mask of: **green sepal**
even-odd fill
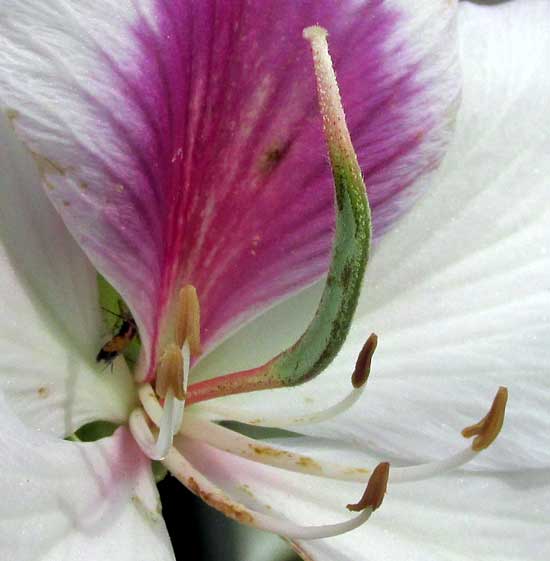
[[[87,442],[93,442],[111,436],[115,431],[119,425],[106,421],[95,421],[85,425],[78,429],[70,439],[74,441]]]

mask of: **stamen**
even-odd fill
[[[316,526],[302,526],[251,509],[231,498],[219,488],[210,482],[202,473],[195,469],[175,447],[171,447],[162,461],[168,470],[194,493],[211,506],[237,521],[259,529],[269,531],[293,539],[315,539],[329,537],[345,533],[356,528],[367,521],[374,510],[369,503],[359,515],[351,520],[335,524]],[[142,409],[137,409],[130,415],[130,427],[137,442],[147,455],[151,458],[151,450],[154,446],[154,437],[147,423]],[[139,388],[140,396],[153,422],[157,422],[162,410],[150,385],[144,384]],[[375,488],[379,488],[380,484],[375,482]]]
[[[469,447],[442,460],[409,466],[392,468],[390,476],[390,480],[392,484],[399,483],[407,483],[429,479],[441,475],[458,468],[468,463],[478,454]]]
[[[181,349],[181,354],[183,362],[183,394],[187,396],[187,390],[190,371],[190,366],[191,354],[189,342],[185,341]],[[179,431],[183,418],[184,407],[186,402],[185,398],[182,402],[182,406],[177,408],[177,413],[173,419],[173,434],[175,434]]]
[[[164,458],[168,452],[172,442],[166,444],[166,437],[159,434],[156,439],[150,430],[145,414],[141,408],[137,408],[130,414],[129,423],[130,430],[135,440],[145,455],[151,459],[156,460],[160,460]]]
[[[162,398],[166,398],[168,390],[172,390],[175,397],[180,400],[185,400],[186,397],[184,388],[183,377],[184,373],[182,353],[176,344],[173,343],[166,346],[159,365],[157,369],[155,386],[157,394]]]
[[[163,408],[160,404],[154,391],[149,383],[143,383],[138,388],[138,394],[141,404],[151,421],[158,427],[163,413]]]
[[[162,415],[160,419],[160,423],[156,423],[159,428],[158,443],[158,457],[153,459],[161,459],[165,457],[172,444],[174,436],[178,431],[182,423],[185,404],[185,398],[189,374],[190,354],[189,344],[186,341],[183,345],[182,350],[177,352],[180,353],[180,364],[182,369],[180,393],[184,396],[183,399],[176,398],[175,393],[171,387],[167,392],[162,411]]]
[[[270,465],[291,471],[316,475],[332,479],[360,482],[367,482],[372,473],[372,468],[368,466],[357,466],[335,463],[294,453],[284,449],[269,445],[237,433],[206,420],[201,419],[191,413],[186,416],[186,422],[180,432],[191,438],[196,438],[199,434],[201,440],[216,448],[266,465]],[[392,483],[403,483],[428,479],[463,465],[473,459],[477,453],[468,448],[443,460],[413,466],[392,468],[391,477]]]
[[[354,388],[360,388],[365,384],[370,374],[371,365],[372,359],[378,343],[378,338],[376,334],[372,333],[367,340],[359,354],[352,377],[352,384]]]
[[[369,508],[373,511],[377,510],[382,504],[387,488],[390,464],[387,461],[379,464],[374,470],[370,478],[366,489],[362,497],[358,503],[354,504],[348,504],[347,507],[349,511],[362,511]]]
[[[161,408],[161,415],[158,421],[159,430],[156,439],[151,432],[147,422],[144,411],[140,408],[135,409],[130,415],[129,424],[132,435],[146,456],[153,460],[161,460],[165,458],[172,444],[177,420],[181,425],[181,414],[179,409],[183,409],[183,404],[181,401],[174,399],[172,391],[169,389],[165,403],[164,408]]]
[[[369,506],[353,519],[340,523],[317,526],[302,526],[289,521],[254,510],[233,499],[192,466],[182,454],[173,446],[163,462],[170,472],[190,490],[211,506],[231,518],[241,523],[293,539],[317,539],[330,537],[342,534],[357,528],[368,520],[374,509]]]
[[[188,341],[192,355],[197,356],[201,354],[200,329],[200,306],[198,296],[195,287],[191,285],[186,285],[180,291],[178,297],[178,307],[176,319],[176,339],[177,345],[181,348],[186,340]]]
[[[485,449],[492,444],[500,432],[503,424],[508,394],[507,388],[501,386],[496,394],[491,407],[486,416],[477,423],[463,429],[462,434],[465,438],[469,438],[473,436],[477,435],[472,444],[472,450],[478,452]]]
[[[355,388],[345,396],[342,400],[327,408],[307,414],[295,417],[290,417],[284,416],[278,417],[272,416],[259,418],[259,417],[244,413],[236,408],[209,401],[201,405],[201,410],[214,414],[221,420],[229,420],[252,425],[260,425],[264,427],[282,428],[313,424],[329,420],[351,408],[356,403],[363,393],[365,386],[359,388]]]
[[[262,464],[281,468],[290,471],[345,481],[354,481],[367,482],[372,471],[370,468],[354,467],[326,461],[300,454],[253,439],[201,418],[189,412],[185,417],[185,422],[181,428],[180,433],[192,439],[199,439],[215,448]]]
[[[461,434],[467,438],[475,435],[479,435],[468,448],[446,459],[440,461],[414,466],[392,469],[391,482],[407,482],[430,478],[461,466],[469,462],[481,451],[488,447],[497,438],[503,423],[508,393],[506,387],[500,387],[486,416],[478,423],[464,429]]]
[[[181,424],[183,413],[184,402],[175,398],[173,391],[169,388],[164,403],[163,412],[159,428],[157,444],[157,455],[152,459],[159,460],[165,457],[172,444],[174,435],[178,426],[178,420]]]
[[[190,437],[200,434],[202,440],[219,449],[261,463],[274,466],[288,470],[335,479],[362,482],[368,481],[371,470],[368,466],[353,466],[329,462],[294,453],[283,449],[267,445],[224,428],[190,414],[186,426],[182,431]],[[428,479],[445,473],[462,466],[475,458],[479,451],[469,447],[442,460],[404,467],[396,467],[391,470],[390,478],[392,483],[404,483]],[[503,412],[504,404],[501,403],[503,392],[502,388],[497,395],[498,406],[493,405],[487,417],[493,418],[495,409]]]
[[[144,387],[150,400],[155,404],[146,410],[149,417],[159,429],[157,439],[145,437],[145,433],[150,432],[141,409],[133,412],[130,421],[130,427],[138,443],[146,455],[152,459],[157,460],[163,459],[172,445],[174,435],[177,433],[182,423],[185,404],[185,398],[189,372],[190,356],[189,344],[185,342],[181,351],[173,344],[167,347],[158,369],[156,386],[158,394],[164,393],[164,406],[162,407],[158,401],[155,393],[149,384],[142,385],[138,391],[140,398],[144,402]],[[184,398],[180,400],[176,395],[176,391]]]
[[[240,410],[210,401],[202,403],[202,409],[219,416],[220,420],[231,420],[248,424],[279,428],[313,424],[329,420],[351,408],[358,400],[362,394],[371,371],[372,358],[377,347],[378,338],[376,334],[372,333],[367,340],[359,354],[352,377],[352,384],[354,389],[338,402],[328,408],[296,417],[287,417],[289,416],[259,418],[244,414]]]

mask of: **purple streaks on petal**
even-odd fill
[[[63,186],[49,193],[67,223],[96,266],[124,296],[136,316],[151,365],[155,363],[166,311],[175,290],[185,283],[195,284],[201,301],[203,341],[206,350],[231,329],[284,296],[314,282],[327,270],[334,221],[332,181],[318,110],[311,55],[301,31],[313,23],[326,27],[351,133],[363,169],[373,211],[375,236],[379,236],[413,200],[418,178],[436,166],[443,153],[457,84],[453,76],[451,19],[436,12],[419,17],[415,31],[407,31],[412,16],[388,7],[384,1],[304,0],[152,0],[152,10],[137,15],[129,31],[132,57],[116,51],[84,28],[79,31],[98,54],[88,78],[65,84],[94,117],[83,127],[92,138],[68,133],[56,159],[69,167],[64,177],[48,179]],[[418,47],[425,34],[428,38],[424,51]],[[442,64],[440,54],[446,49],[451,52]],[[90,92],[82,91],[90,77]]]
[[[237,320],[250,315],[275,300],[316,280],[326,269],[330,253],[333,222],[333,199],[330,174],[317,106],[310,54],[302,39],[302,29],[315,22],[329,28],[331,47],[352,134],[365,175],[373,210],[375,235],[380,235],[400,211],[395,199],[422,173],[435,166],[442,153],[424,154],[424,162],[415,161],[425,133],[433,127],[433,115],[410,114],[426,85],[416,82],[419,60],[395,75],[393,64],[407,57],[407,43],[388,44],[399,26],[399,15],[384,8],[380,0],[354,6],[349,2],[297,2],[289,3],[195,2],[158,2],[156,29],[144,24],[135,31],[144,53],[140,85],[128,95],[149,100],[160,126],[160,136],[151,130],[144,137],[150,144],[142,150],[155,155],[152,185],[160,201],[162,259],[158,266],[163,276],[158,287],[157,306],[168,301],[176,286],[189,282],[197,286],[202,306],[203,335],[207,347]]]

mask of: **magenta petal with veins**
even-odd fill
[[[332,179],[323,138],[309,51],[301,35],[304,27],[317,23],[329,29],[332,53],[353,141],[364,173],[373,212],[375,236],[380,236],[410,204],[421,188],[423,176],[439,164],[449,135],[458,89],[454,43],[454,8],[445,2],[320,1],[146,0],[135,2],[84,1],[75,6],[59,0],[18,2],[0,23],[2,35],[1,67],[17,66],[19,80],[12,83],[9,71],[0,75],[0,102],[8,111],[14,125],[34,151],[51,199],[90,259],[126,299],[138,323],[147,357],[145,376],[154,368],[175,292],[185,283],[194,284],[200,297],[203,346],[208,349],[237,326],[281,298],[314,282],[327,270],[334,218]]]

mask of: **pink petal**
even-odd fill
[[[39,159],[50,195],[70,229],[96,266],[122,294],[136,316],[151,368],[155,363],[173,293],[185,282],[196,286],[201,302],[203,343],[206,349],[277,300],[314,282],[326,270],[330,253],[334,215],[331,176],[318,114],[312,65],[301,29],[316,22],[327,28],[352,135],[364,171],[373,210],[375,234],[380,236],[417,195],[422,176],[436,167],[444,151],[457,97],[453,7],[395,2],[392,9],[379,0],[367,2],[199,2],[150,0],[141,12],[123,2],[106,10],[105,1],[73,8],[55,0],[47,7],[34,0],[14,9],[0,24],[4,38],[0,62],[13,71],[0,78],[0,101],[12,110],[15,125],[34,150],[49,160]]]

